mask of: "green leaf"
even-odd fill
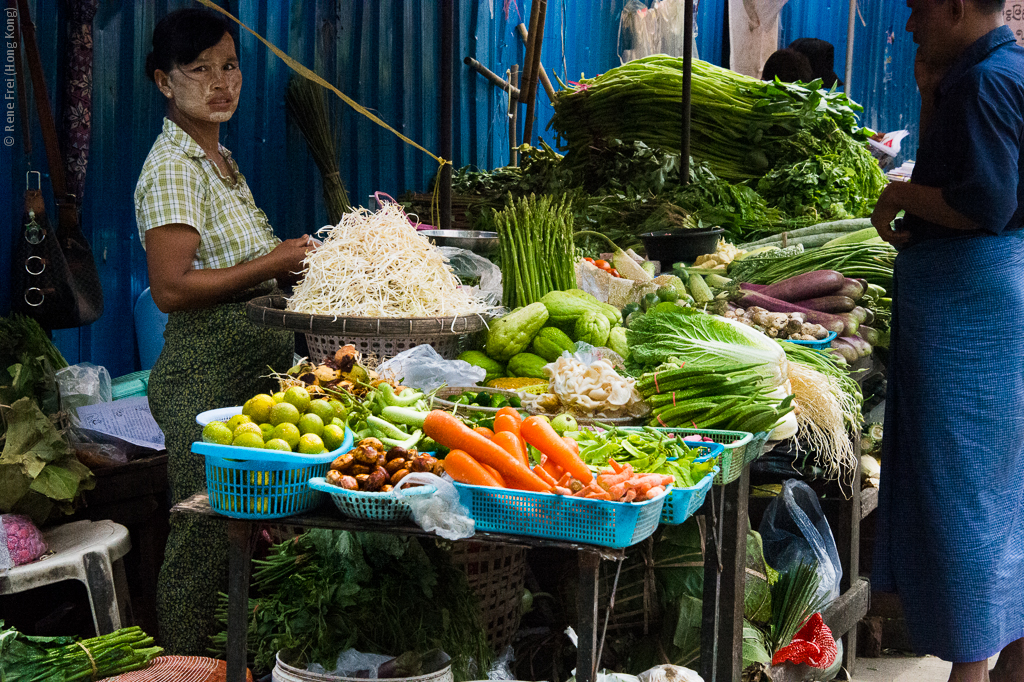
[[[30,490],[37,492],[51,499],[59,501],[63,500],[72,501],[77,493],[81,479],[78,475],[62,467],[51,464],[44,468],[29,486]]]
[[[28,476],[35,478],[46,463],[71,453],[70,448],[50,421],[40,410],[34,400],[23,397],[14,403],[7,415],[8,429],[4,449],[0,459],[0,464],[20,464]]]
[[[0,464],[0,513],[9,513],[18,501],[28,492],[32,479],[25,474],[21,466],[12,464]]]

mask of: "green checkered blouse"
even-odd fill
[[[227,149],[220,147],[221,152],[236,174],[237,180],[233,186],[221,177],[218,169],[195,140],[166,117],[161,131],[147,157],[134,194],[135,207],[140,239],[144,249],[147,229],[180,222],[196,228],[202,238],[193,263],[193,269],[212,269],[230,267],[269,253],[281,241],[275,236],[264,212],[256,206],[249,187]]]

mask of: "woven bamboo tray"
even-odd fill
[[[305,333],[311,359],[316,363],[332,356],[339,347],[350,344],[365,355],[371,354],[382,360],[393,357],[403,351],[418,345],[432,345],[443,358],[454,359],[459,351],[459,340],[465,335],[479,331],[486,326],[486,315],[438,318],[393,318],[339,317],[290,311],[286,310],[286,297],[277,295],[259,297],[248,302],[246,309],[248,320],[259,326]]]

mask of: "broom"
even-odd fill
[[[351,210],[348,195],[341,180],[336,151],[336,137],[331,128],[328,118],[327,106],[323,91],[320,86],[304,77],[296,75],[289,82],[285,96],[287,110],[302,132],[310,152],[323,177],[323,195],[329,218],[332,224],[338,224],[345,213]]]

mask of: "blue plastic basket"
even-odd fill
[[[500,488],[467,485],[455,482],[461,500],[468,509],[479,531],[532,536],[618,548],[631,546],[650,536],[656,530],[667,494],[646,502],[625,503]]]
[[[311,489],[329,494],[339,511],[348,516],[359,519],[378,522],[397,522],[406,520],[411,516],[412,510],[410,506],[402,497],[408,497],[433,494],[437,489],[432,485],[404,488],[401,495],[391,492],[372,492],[348,490],[329,483],[321,476],[309,480],[308,484]]]
[[[828,348],[833,340],[837,337],[837,333],[833,331],[830,331],[825,339],[812,341],[810,340],[801,340],[785,339],[787,342],[807,347],[818,350],[823,350]]]
[[[311,510],[323,502],[322,493],[311,489],[308,484],[312,478],[325,476],[331,461],[352,448],[354,436],[351,430],[347,429],[342,446],[330,452],[318,455],[307,455],[255,448],[248,448],[201,442],[192,443],[192,451],[205,457],[206,482],[211,507],[218,513],[234,518],[249,519],[266,519],[286,517]]]

